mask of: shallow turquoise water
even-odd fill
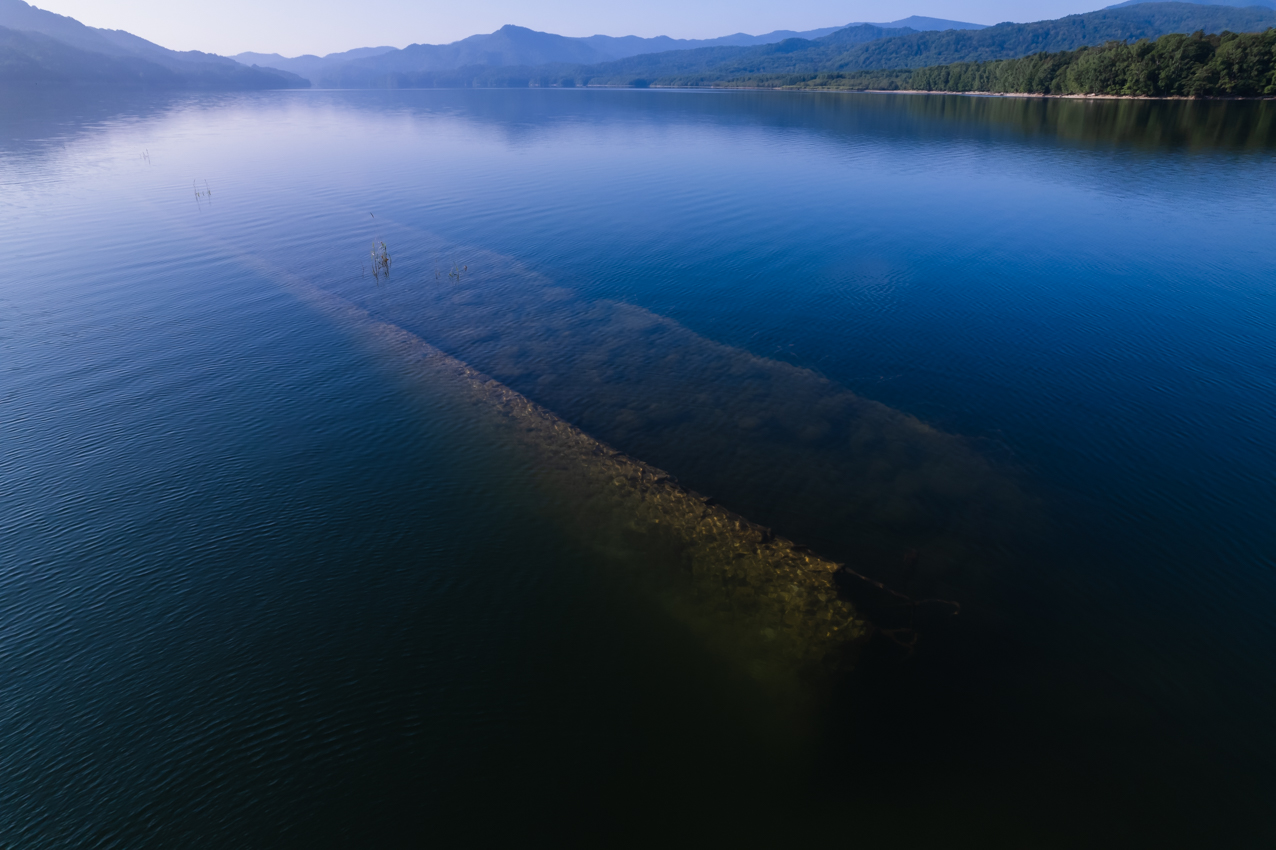
[[[1127,104],[781,93],[532,90],[265,94],[109,101],[7,96],[0,104],[0,353],[0,535],[0,835],[15,846],[300,846],[384,843],[829,840],[985,846],[1265,846],[1276,838],[1273,581],[1276,366],[1276,112],[1271,104]],[[912,594],[961,600],[960,618],[926,620],[914,657],[879,638],[853,674],[797,705],[724,662],[631,579],[634,560],[659,574],[660,553],[603,546],[546,495],[535,463],[485,430],[480,413],[421,382],[281,287],[286,274],[340,294],[494,376],[589,432],[787,536]],[[394,257],[388,281],[370,276],[368,248],[375,239]]]

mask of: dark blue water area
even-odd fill
[[[1146,103],[756,92],[490,90],[108,97],[6,95],[0,102],[0,536],[0,843],[9,846],[282,846],[851,841],[908,846],[1269,846],[1276,838],[1276,627],[1276,451],[1276,110],[1273,103]],[[961,617],[926,627],[914,654],[877,638],[854,670],[800,711],[733,670],[622,581],[543,498],[534,466],[447,393],[424,390],[396,362],[280,285],[288,274],[342,295],[492,375],[601,439],[663,468],[742,514],[884,581],[963,602]],[[844,441],[831,400],[848,392],[921,420],[930,430]],[[797,367],[737,389],[721,378],[746,359]],[[370,276],[372,241],[395,258],[388,281]],[[810,407],[811,428],[785,430]]]

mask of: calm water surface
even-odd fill
[[[1276,841],[1276,620],[1276,104],[1099,103],[786,93],[531,90],[259,94],[122,100],[4,95],[0,114],[0,846],[231,847],[854,843],[870,846],[1272,846]],[[596,527],[476,410],[298,298],[292,280],[324,289],[408,330],[751,519],[907,593],[961,601],[960,617],[921,616],[915,653],[875,637],[852,673],[830,682],[778,688],[722,655],[668,603],[678,555]],[[370,244],[384,242],[394,262],[388,281],[371,276]],[[886,627],[900,613],[861,602]]]

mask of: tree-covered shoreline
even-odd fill
[[[1253,98],[1276,97],[1276,27],[1260,33],[1171,34],[1152,41],[1145,38],[1132,43],[1116,41],[1094,47],[985,62],[965,62],[925,68],[800,75],[757,75],[714,82],[716,87],[787,88],[1007,94],[1053,96],[1091,96],[1157,98]]]
[[[545,87],[600,86],[682,88],[696,87],[727,88],[926,92],[1047,96],[1052,97],[1212,98],[1241,99],[1276,97],[1276,27],[1258,33],[1170,33],[1155,39],[1111,40],[1100,45],[1012,58],[962,62],[914,68],[860,69],[812,66],[782,70],[744,71],[731,61],[707,69],[704,56],[721,47],[637,57],[623,62],[626,73],[618,74],[612,65],[588,66],[549,65],[530,68],[467,68],[416,75],[403,75],[382,81],[388,88]],[[759,49],[773,59],[796,45],[784,42]]]

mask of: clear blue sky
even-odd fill
[[[198,49],[228,55],[244,51],[323,54],[362,46],[446,43],[509,23],[570,36],[600,34],[707,38],[738,32],[757,34],[778,29],[804,30],[856,21],[891,21],[914,14],[987,24],[1005,21],[1033,21],[1101,8],[1118,0],[856,0],[645,0],[621,3],[592,0],[540,0],[534,3],[511,0],[259,0],[34,0],[33,5],[75,18],[91,26],[126,30],[176,50]]]

